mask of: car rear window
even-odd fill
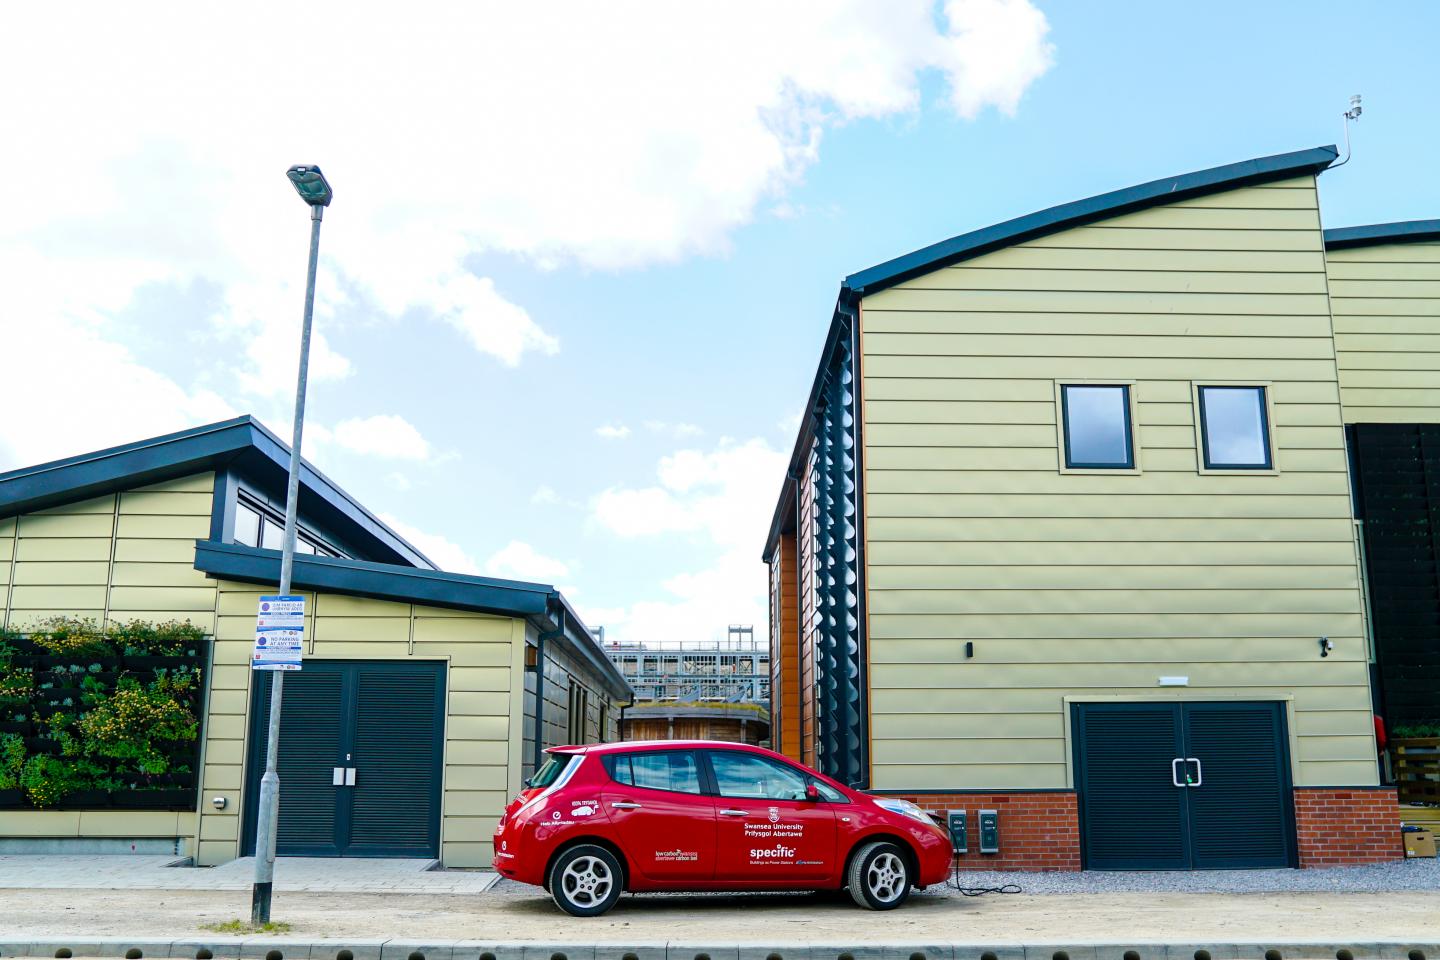
[[[646,751],[613,755],[609,765],[612,778],[618,783],[643,788],[693,794],[701,793],[699,773],[696,757],[692,751]]]
[[[544,788],[553,784],[570,760],[572,756],[566,755],[548,754],[546,762],[540,768],[527,782],[529,788]]]

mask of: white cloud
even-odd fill
[[[117,276],[96,277],[85,298],[63,277],[51,274],[52,264],[0,246],[0,262],[5,264],[6,279],[0,294],[8,302],[13,295],[24,307],[19,313],[0,309],[0,343],[8,360],[3,378],[8,414],[0,417],[0,470],[34,464],[232,417],[236,412],[223,398],[208,389],[182,384],[143,365],[128,348],[106,338],[102,312],[121,308],[129,297],[127,280]]]
[[[206,328],[228,358],[226,384],[263,400],[293,391],[309,220],[281,173],[295,161],[321,161],[337,190],[322,236],[313,373],[319,382],[352,374],[352,362],[333,346],[364,307],[396,322],[428,319],[453,328],[476,349],[508,365],[559,349],[557,338],[475,269],[475,254],[512,254],[540,265],[621,268],[725,251],[732,230],[783,204],[785,191],[817,160],[824,132],[846,121],[911,113],[918,107],[920,77],[933,69],[948,79],[952,107],[966,117],[992,106],[1007,113],[1052,60],[1045,17],[1026,0],[945,0],[942,17],[934,0],[740,0],[724,8],[650,0],[623,4],[416,5],[400,20],[385,6],[317,2],[306,9],[307,19],[327,24],[324,44],[305,31],[276,29],[293,11],[264,1],[237,8],[178,2],[132,8],[98,1],[73,5],[68,18],[34,3],[8,11],[7,32],[27,39],[0,58],[0,87],[28,92],[6,104],[11,147],[0,156],[0,249],[9,272],[29,258],[41,274],[83,292],[82,313],[123,303],[141,283],[213,282],[220,290],[215,316],[182,318],[188,329]],[[38,294],[5,289],[0,335],[35,322],[51,283]],[[35,189],[36,171],[64,190]]]
[[[596,428],[594,432],[598,436],[604,439],[617,440],[622,440],[627,438],[631,435],[631,430],[628,426],[621,424],[605,424]]]
[[[442,570],[454,573],[477,575],[481,573],[479,566],[465,549],[441,535],[428,533],[410,525],[387,513],[379,513],[379,519],[418,549]]]
[[[695,424],[684,422],[670,422],[658,420],[648,420],[643,423],[647,431],[680,439],[697,437],[703,435],[704,430]]]
[[[569,576],[571,567],[562,561],[542,554],[525,542],[513,540],[487,559],[484,572],[491,575],[504,578],[545,582],[550,583],[559,578]]]
[[[1054,46],[1045,39],[1049,28],[1044,15],[1027,0],[946,0],[944,8],[951,32],[941,43],[948,51],[945,68],[951,81],[950,98],[954,109],[963,117],[973,120],[986,106],[994,106],[1005,114],[1013,115],[1025,90],[1051,67],[1054,61]]]
[[[430,458],[431,447],[417,428],[398,415],[375,415],[365,418],[351,418],[340,422],[333,430],[334,442],[351,452],[384,458],[423,461]]]
[[[581,611],[596,622],[606,624],[613,639],[658,642],[721,636],[729,623],[752,623],[764,635],[767,605],[765,571],[757,558],[788,458],[759,438],[743,442],[723,439],[711,450],[683,450],[661,459],[656,467],[657,484],[638,488],[613,487],[598,494],[592,505],[592,520],[598,526],[625,539],[674,536],[684,537],[684,555],[701,561],[693,570],[679,570],[661,584],[664,593],[626,606]]]
[[[560,502],[560,498],[554,489],[548,485],[541,485],[532,494],[530,500],[533,504],[545,505],[556,504]]]

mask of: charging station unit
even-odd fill
[[[980,810],[978,814],[979,820],[979,849],[981,853],[998,853],[1000,849],[998,822],[998,810]]]
[[[952,851],[956,854],[964,854],[968,852],[967,821],[967,814],[965,810],[949,810],[947,814],[947,825],[952,843]]]

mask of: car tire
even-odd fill
[[[886,841],[875,841],[862,845],[851,858],[847,871],[847,883],[851,896],[859,906],[874,910],[887,910],[897,908],[908,898],[913,882],[912,869],[905,854],[896,844]]]
[[[561,909],[572,916],[589,917],[603,914],[613,907],[623,893],[623,872],[618,858],[608,849],[594,844],[581,844],[563,851],[553,863],[548,878],[548,886],[554,901]]]

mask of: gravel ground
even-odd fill
[[[1031,895],[1113,893],[1306,893],[1385,893],[1395,891],[1440,891],[1440,859],[1420,859],[1362,866],[1298,870],[1250,870],[1174,872],[993,872],[965,871],[958,874],[957,882],[966,887],[981,888],[1015,884]],[[926,891],[922,895],[959,896],[957,891],[936,886]]]

